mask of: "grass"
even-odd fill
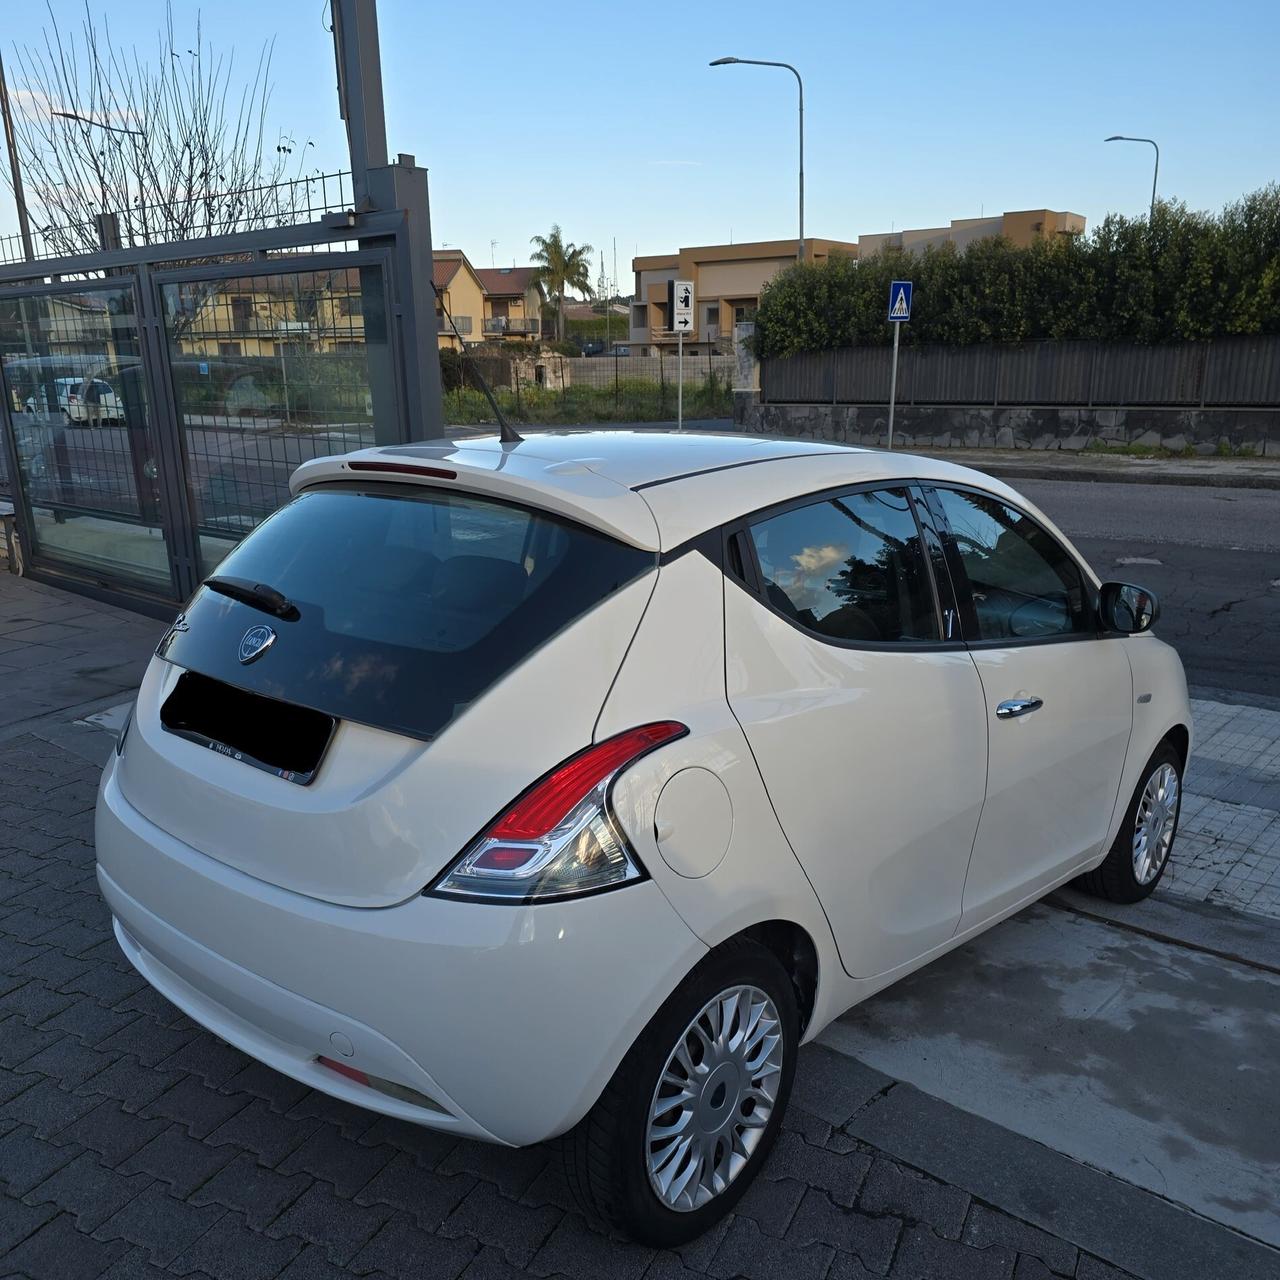
[[[1086,452],[1118,456],[1159,459],[1176,459],[1209,457],[1230,458],[1244,458],[1257,456],[1252,445],[1233,447],[1227,440],[1219,440],[1213,454],[1199,454],[1191,444],[1180,450],[1171,450],[1162,446],[1110,442],[1094,439],[1086,447]]]
[[[599,422],[638,422],[671,420],[676,416],[676,387],[672,384],[663,385],[635,379],[622,379],[616,387],[571,386],[563,391],[522,388],[519,394],[505,389],[495,390],[495,397],[503,412],[511,421],[539,425],[582,425]],[[683,401],[684,416],[689,419],[725,418],[732,417],[732,393],[727,383],[713,375],[700,383],[685,383]],[[461,389],[445,394],[445,416],[451,425],[494,423],[495,418],[486,397],[479,390]]]

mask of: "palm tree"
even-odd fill
[[[557,309],[556,330],[558,340],[564,340],[565,296],[567,290],[573,289],[590,297],[592,293],[590,282],[590,259],[593,249],[588,243],[580,246],[564,243],[560,226],[554,223],[548,236],[535,235],[531,240],[534,250],[531,256],[535,269],[535,279],[555,296]]]

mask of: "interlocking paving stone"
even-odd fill
[[[86,1153],[78,1156],[28,1193],[25,1198],[30,1204],[52,1204],[73,1215],[78,1230],[85,1233],[91,1232],[136,1196],[150,1184],[151,1178],[143,1172],[130,1176],[102,1166],[95,1155]]]
[[[218,1206],[241,1213],[253,1228],[263,1230],[303,1194],[313,1182],[309,1176],[301,1173],[288,1175],[260,1166],[248,1156],[241,1155],[235,1157],[208,1181],[189,1196],[190,1203],[199,1206]]]
[[[498,1246],[512,1265],[526,1267],[564,1216],[553,1208],[536,1208],[521,1204],[506,1197],[489,1183],[479,1183],[441,1225],[440,1234],[449,1237],[468,1237],[482,1240]]]
[[[981,1249],[998,1244],[1020,1253],[1037,1257],[1053,1271],[1067,1275],[1073,1274],[1079,1259],[1078,1250],[1066,1242],[1044,1231],[980,1204],[975,1204],[965,1224],[962,1238],[965,1243]]]
[[[34,1187],[45,1181],[51,1174],[74,1159],[78,1153],[76,1148],[59,1146],[40,1139],[28,1126],[17,1126],[0,1138],[0,1184],[11,1196],[23,1196]]]
[[[824,1192],[809,1187],[805,1192],[803,1200],[787,1233],[787,1242],[800,1246],[821,1243],[832,1243],[845,1252],[855,1255],[871,1270],[883,1273],[889,1266],[903,1226],[899,1218],[887,1214],[873,1215],[834,1204]]]
[[[303,1242],[291,1239],[276,1239],[250,1229],[234,1213],[227,1213],[172,1261],[168,1268],[180,1276],[199,1272],[218,1280],[273,1280],[301,1251]]]
[[[219,1206],[200,1207],[175,1198],[159,1183],[153,1183],[95,1230],[94,1238],[101,1240],[123,1240],[144,1249],[152,1262],[161,1267],[167,1267],[224,1216],[226,1211]]]
[[[971,1200],[967,1193],[917,1173],[889,1160],[876,1159],[858,1202],[860,1208],[871,1213],[890,1213],[911,1221],[928,1224],[938,1234],[946,1239],[959,1240]],[[968,1242],[981,1246],[994,1241],[976,1239]]]
[[[764,1235],[755,1223],[746,1218],[735,1218],[708,1269],[711,1275],[724,1278],[744,1277],[748,1280],[773,1280],[786,1275],[791,1280],[823,1280],[835,1257],[835,1249],[826,1243],[797,1246]]]
[[[385,1146],[372,1148],[363,1146],[327,1124],[321,1124],[302,1146],[290,1154],[280,1165],[281,1172],[303,1171],[331,1183],[340,1194],[353,1195],[372,1180],[396,1156],[394,1150]]]
[[[916,1226],[907,1229],[890,1272],[891,1280],[1011,1280],[1016,1260],[1015,1252],[1000,1246],[978,1249],[967,1248],[961,1244],[941,1238],[925,1227]]]
[[[389,1221],[395,1212],[386,1206],[362,1206],[349,1199],[337,1196],[326,1184],[316,1181],[270,1224],[268,1235],[293,1237],[320,1246],[334,1263],[344,1264]]]
[[[427,1234],[402,1219],[396,1219],[384,1226],[373,1239],[360,1250],[351,1261],[350,1268],[358,1274],[371,1270],[378,1270],[409,1280],[456,1280],[479,1251],[479,1244],[473,1240],[451,1240]]]
[[[804,1140],[798,1133],[782,1131],[763,1174],[768,1180],[792,1179],[802,1184],[823,1189],[835,1203],[852,1208],[872,1163],[871,1158],[860,1152],[840,1154],[817,1147]]]
[[[3,1260],[12,1275],[27,1276],[34,1280],[98,1280],[129,1248],[121,1243],[96,1240],[77,1231],[69,1215],[59,1215],[22,1243]]]
[[[206,1183],[235,1157],[235,1151],[225,1148],[214,1148],[192,1137],[179,1125],[170,1125],[117,1166],[121,1173],[143,1172],[165,1183],[173,1195],[184,1198]]]

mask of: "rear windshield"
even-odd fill
[[[523,658],[612,593],[655,564],[655,556],[545,513],[462,494],[374,485],[329,486],[301,495],[264,522],[219,565],[215,576],[273,588],[297,609],[284,619],[203,587],[157,651],[175,664],[253,692],[422,739],[431,739]],[[261,632],[241,646],[251,629],[265,626],[276,634],[267,645]]]

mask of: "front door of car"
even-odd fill
[[[729,701],[749,741],[779,821],[826,911],[845,967],[854,977],[872,977],[907,963],[951,938],[960,918],[964,881],[984,797],[987,744],[982,683],[958,635],[947,575],[938,573],[947,594],[936,599],[932,558],[925,554],[908,490],[863,488],[806,499],[753,517],[732,538],[724,607]]]
[[[1132,725],[1132,675],[1122,639],[1100,636],[1093,586],[1075,559],[1055,537],[1023,511],[980,491],[938,486],[928,493],[929,505],[942,523],[966,637],[983,686],[989,746],[987,795],[964,891],[961,930],[1043,890],[1102,850],[1113,812]]]

